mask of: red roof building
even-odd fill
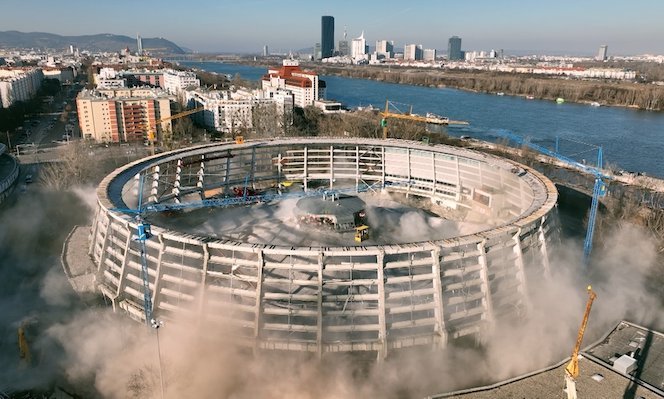
[[[315,101],[321,98],[323,93],[320,89],[324,84],[320,85],[317,73],[300,69],[298,61],[295,60],[285,59],[281,68],[272,68],[268,69],[268,73],[262,77],[262,89],[280,89],[287,90],[292,93],[294,105],[303,108],[307,106],[313,105]]]

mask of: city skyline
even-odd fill
[[[252,0],[222,4],[209,0],[200,0],[191,5],[171,0],[141,2],[141,8],[151,12],[142,15],[127,10],[136,10],[135,2],[127,0],[118,0],[113,7],[102,7],[91,1],[73,0],[58,4],[45,0],[24,1],[6,0],[0,20],[1,30],[16,30],[24,32],[44,32],[65,35],[79,35],[107,33],[147,37],[163,37],[183,47],[200,52],[220,52],[261,53],[264,45],[277,52],[309,48],[321,40],[321,16],[328,15],[334,17],[336,26],[334,38],[335,47],[347,28],[349,40],[364,31],[367,42],[373,45],[378,40],[393,40],[398,48],[414,43],[446,51],[448,39],[453,36],[462,37],[464,50],[499,49],[510,51],[595,55],[600,45],[609,45],[609,55],[626,55],[650,53],[664,54],[664,44],[659,40],[664,32],[658,19],[664,10],[664,3],[656,0],[637,0],[629,2],[589,0],[580,4],[571,0],[562,0],[548,4],[536,4],[523,0],[509,0],[498,2],[479,0],[469,3],[428,0],[410,4],[389,0],[359,3],[343,0],[333,3],[313,3],[300,0],[286,0],[277,3],[266,0]]]

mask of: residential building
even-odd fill
[[[25,101],[29,100],[35,96],[43,80],[43,73],[41,69],[29,67],[25,68],[10,68],[4,67],[0,69],[0,103],[3,108],[7,108],[18,101]]]
[[[195,88],[200,87],[200,81],[194,72],[186,71],[178,71],[170,69],[166,69],[163,71],[164,83],[164,89],[171,94],[178,94],[186,88],[191,87]]]
[[[596,58],[599,61],[605,61],[607,58],[607,54],[608,46],[606,45],[601,45],[599,48],[598,54]]]
[[[436,49],[424,49],[423,52],[423,60],[426,61],[435,61],[436,57]]]
[[[264,45],[263,50],[263,57],[267,57],[269,54],[268,45]]]
[[[42,72],[45,79],[56,79],[63,83],[69,83],[73,82],[76,75],[76,70],[72,67],[66,67],[60,66],[58,67],[48,67],[42,68]]]
[[[454,36],[448,39],[448,60],[452,61],[457,60],[463,60],[464,58],[461,49],[461,38],[457,36]]]
[[[195,107],[204,107],[203,111],[192,115],[196,122],[220,132],[232,133],[244,129],[265,129],[268,124],[274,127],[283,127],[284,123],[292,123],[293,97],[289,91],[278,89],[270,88],[265,90],[255,90],[250,92],[245,90],[239,90],[235,92],[203,89],[187,90],[185,94],[188,105]],[[275,134],[278,132],[268,132],[262,131],[256,133]],[[275,113],[268,112],[271,108]]]
[[[423,52],[422,45],[409,44],[404,46],[404,53],[403,57],[404,61],[409,61],[422,60],[423,56]]]
[[[137,88],[133,89],[85,90],[77,96],[77,109],[79,123],[83,138],[103,142],[143,142],[149,137],[147,132],[152,131],[157,141],[162,141],[167,133],[172,129],[170,121],[159,123],[157,121],[171,116],[170,104],[176,97],[161,90],[152,88]]]
[[[298,61],[290,59],[285,59],[281,68],[272,68],[268,69],[268,73],[262,77],[262,87],[264,90],[273,89],[280,89],[289,91],[293,97],[293,102],[294,106],[303,107],[313,105],[314,101],[322,98],[322,94],[319,90],[319,87],[324,85],[323,81],[319,81],[319,76],[314,72],[301,70]]]
[[[378,57],[383,56],[381,57],[388,58],[388,59],[393,58],[394,49],[393,48],[393,42],[391,42],[387,40],[380,40],[376,41],[376,47],[375,51]]]
[[[334,55],[334,17],[330,16],[322,16],[321,21],[321,59],[330,57]]]

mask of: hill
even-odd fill
[[[0,31],[0,47],[19,48],[62,49],[67,49],[72,45],[82,50],[95,51],[104,51],[115,52],[128,47],[131,51],[137,51],[137,46],[136,39],[128,36],[109,34],[101,34],[77,36],[63,36],[55,34],[38,32]],[[143,38],[142,41],[144,50],[154,54],[182,54],[186,52],[173,42],[163,38]]]

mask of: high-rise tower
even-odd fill
[[[143,53],[142,43],[142,39],[140,35],[138,33],[137,36],[137,53],[138,55],[142,55]]]
[[[321,58],[325,58],[330,57],[334,55],[334,17],[330,16],[322,16],[321,23]]]
[[[448,39],[448,60],[463,60],[461,49],[461,37],[454,36]]]
[[[607,54],[608,46],[606,45],[601,45],[599,48],[598,54],[596,58],[599,61],[603,61],[607,59]]]

